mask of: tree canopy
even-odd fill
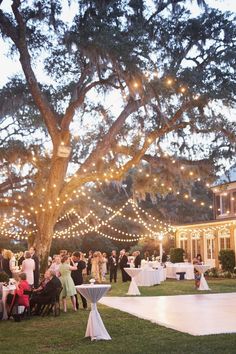
[[[20,61],[22,72],[9,78],[8,82],[0,89],[1,161],[1,206],[5,212],[16,213],[15,224],[16,231],[22,226],[32,229],[33,240],[41,256],[46,259],[58,218],[75,203],[75,196],[79,188],[93,182],[93,186],[114,181],[119,184],[129,174],[133,180],[133,197],[139,200],[146,192],[150,192],[154,199],[156,195],[167,195],[170,191],[189,190],[199,177],[205,182],[211,182],[224,161],[231,163],[235,157],[235,124],[227,116],[228,109],[235,109],[235,92],[236,28],[234,15],[209,8],[206,1],[197,1],[203,9],[197,17],[188,10],[189,1],[178,0],[154,1],[134,0],[84,1],[27,1],[13,0],[10,8],[8,1],[1,0],[0,5],[0,27],[2,38],[8,47],[8,55]]]

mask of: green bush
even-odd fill
[[[219,253],[219,257],[218,257],[220,262],[222,266],[222,270],[232,272],[234,271],[235,263],[235,252],[232,250],[221,250]]]
[[[215,266],[214,268],[209,269],[206,273],[208,276],[218,278],[219,276],[218,270]]]
[[[171,248],[170,251],[170,260],[173,264],[174,263],[184,262],[184,255],[185,251],[181,248]]]

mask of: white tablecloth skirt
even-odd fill
[[[106,329],[104,325],[100,315],[97,309],[96,303],[111,287],[110,285],[106,285],[100,284],[92,285],[84,284],[76,286],[77,291],[79,291],[87,300],[91,302],[91,310],[89,316],[86,330],[85,337],[91,337],[91,340],[110,340],[111,338]]]
[[[166,264],[166,277],[168,278],[172,278],[176,279],[176,273],[181,272],[185,272],[185,279],[189,280],[194,279],[194,267],[192,264],[180,263],[176,263],[174,264]]]
[[[137,285],[140,286],[153,286],[157,284],[160,284],[162,280],[161,279],[161,273],[163,273],[163,270],[147,268],[148,269],[144,268],[141,272],[135,279]]]
[[[15,289],[17,288],[13,285],[8,285],[10,286],[3,286],[2,291],[2,295],[3,311],[3,318],[1,319],[6,320],[8,317],[6,306],[6,302],[7,296],[10,292],[11,293],[13,294]]]

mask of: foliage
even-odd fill
[[[138,242],[138,246],[140,247],[142,252],[142,256],[144,256],[145,253],[150,255],[148,256],[150,257],[154,255],[155,257],[159,255],[159,242],[156,240],[148,237],[144,239],[143,239]]]
[[[15,253],[15,252],[24,251],[28,248],[27,242],[22,240],[21,241],[17,241],[7,238],[0,237],[0,248],[4,249],[8,249]]]
[[[235,279],[236,277],[235,268],[233,272],[231,271],[227,271],[215,268],[210,268],[206,273],[209,277],[216,278],[222,278]]]
[[[132,246],[129,250],[129,254],[132,255],[135,251],[139,251],[141,252],[141,256],[143,257],[143,253],[144,254],[142,246],[139,244]]]
[[[211,277],[218,278],[219,277],[218,270],[216,267],[214,267],[210,269],[206,272],[207,275]]]
[[[184,262],[184,253],[185,253],[183,249],[181,248],[171,248],[170,251],[170,260],[173,264],[174,263]]]
[[[220,262],[222,266],[223,271],[227,271],[232,272],[234,271],[235,263],[235,252],[232,250],[220,250],[219,255],[218,257]]]

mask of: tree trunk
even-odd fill
[[[41,274],[45,272],[45,271],[48,267],[48,259],[50,251],[52,241],[54,225],[54,221],[51,219],[46,217],[44,221],[44,225],[40,225],[42,226],[39,230],[36,238],[35,239],[34,247],[36,248],[36,252],[39,257],[40,261],[40,272]]]
[[[53,236],[54,232],[54,227],[58,218],[61,209],[63,208],[64,204],[60,201],[59,207],[57,199],[59,197],[64,184],[64,181],[68,165],[68,158],[58,158],[55,154],[52,160],[49,177],[47,183],[43,201],[44,212],[42,208],[37,215],[37,227],[39,231],[35,238],[34,243],[38,255],[40,259],[40,266],[41,264],[40,272],[44,273],[48,266],[48,258],[51,246]]]

